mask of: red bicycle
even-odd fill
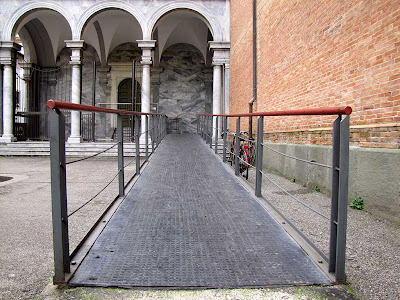
[[[253,166],[255,162],[255,156],[254,139],[249,137],[249,133],[245,131],[241,131],[239,138],[240,143],[239,148],[239,173],[248,180],[249,168]],[[233,141],[230,152],[229,156],[229,160],[232,166],[235,162],[236,152],[236,134],[233,134]]]

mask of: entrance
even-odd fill
[[[118,87],[118,109],[123,110],[132,111],[136,111],[141,112],[141,95],[140,91],[141,91],[140,85],[135,79],[135,86],[132,86],[132,78],[129,78],[122,80]],[[124,140],[131,140],[134,127],[134,116],[128,116],[124,115],[123,117],[122,115],[123,125]],[[135,93],[135,97],[131,96]]]

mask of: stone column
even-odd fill
[[[23,104],[24,110],[25,111],[29,111],[29,104],[31,101],[32,92],[31,94],[32,85],[31,87],[32,71],[32,64],[30,63],[22,63],[21,66],[24,71],[23,75],[23,79],[25,83],[25,96]]]
[[[151,112],[156,113],[160,110],[158,110],[159,104],[159,91],[161,82],[160,81],[160,74],[162,73],[163,69],[164,68],[158,67],[153,67],[151,71],[151,89],[152,87],[151,94],[151,105],[153,105],[155,109],[151,108]]]
[[[109,66],[101,66],[96,68],[97,70],[99,79],[100,91],[99,93],[100,103],[105,103],[110,102],[107,95],[107,91],[109,90],[108,85],[108,74],[112,68]],[[98,128],[97,132],[99,140],[104,140],[108,139],[111,140],[111,136],[107,136],[107,132],[111,129],[111,119],[109,115],[104,113],[100,113],[96,118],[98,121]],[[103,104],[101,107],[105,107]]]
[[[73,41],[69,40],[65,42],[67,47],[72,49],[72,54],[69,61],[72,66],[71,83],[71,102],[77,104],[81,104],[81,95],[82,89],[81,85],[82,79],[81,77],[82,51],[85,47],[84,41],[80,40]],[[67,142],[70,143],[82,143],[81,129],[81,112],[77,111],[71,111],[71,134]]]
[[[229,114],[230,108],[229,110],[230,102],[230,97],[229,99],[230,93],[230,64],[226,62],[224,66],[225,68],[224,76],[225,74],[224,81],[224,111],[221,113],[225,114]]]
[[[212,114],[221,114],[221,107],[222,79],[222,65],[220,64],[213,64],[213,106],[212,104],[213,109]],[[213,126],[212,130],[214,139],[215,137],[215,128],[219,127],[220,126],[216,123],[217,119],[215,116],[213,119]]]
[[[155,46],[156,40],[138,40],[138,47],[142,49],[142,58],[141,62],[142,66],[142,74],[141,97],[141,112],[148,113],[150,112],[150,100],[151,82],[151,78],[150,67],[152,64],[152,50]],[[141,117],[141,132],[143,133],[145,130],[145,117]],[[142,134],[140,140],[144,143],[145,134]]]
[[[9,42],[0,42],[0,62],[3,66],[4,69],[3,74],[3,117],[2,115],[3,133],[0,138],[0,142],[12,142],[17,141],[13,134],[14,128],[13,129],[14,122],[14,107],[13,102],[16,89],[15,82],[16,84],[16,71],[15,67],[16,61],[16,53],[20,50],[21,46],[11,41]]]
[[[205,77],[206,98],[205,101],[205,108],[204,113],[208,114],[212,113],[212,99],[213,87],[212,89],[213,83],[213,71],[211,68],[207,68],[203,70]]]
[[[209,47],[213,54],[212,64],[213,66],[213,114],[221,114],[222,102],[226,100],[222,98],[222,90],[224,89],[226,99],[226,85],[222,84],[227,82],[222,79],[222,65],[229,64],[230,46],[230,42],[225,42],[209,41]],[[215,138],[215,129],[218,125],[219,131],[220,131],[222,127],[220,122],[216,125],[216,118],[214,118],[213,123],[213,137]]]

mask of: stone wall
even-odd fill
[[[400,151],[393,149],[376,149],[357,147],[350,147],[349,168],[349,201],[358,196],[363,198],[366,211],[400,224],[400,174],[397,169],[400,164]],[[317,186],[324,192],[331,193],[331,169],[315,166],[280,155],[264,147],[263,157],[264,163],[263,169],[272,171],[290,179],[294,177],[297,183],[306,185],[312,189]],[[275,150],[303,159],[329,165],[332,165],[332,147],[326,146],[273,143],[265,142],[265,145]]]
[[[161,58],[160,66],[163,70],[160,74],[159,99],[159,112],[165,114],[170,118],[175,118],[177,117],[181,119],[181,131],[195,133],[197,126],[197,114],[201,113],[205,113],[206,99],[205,66],[203,57],[199,50],[188,44],[175,44],[167,49],[163,54]]]

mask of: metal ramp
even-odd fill
[[[204,145],[199,136],[188,134],[167,135],[128,195],[98,238],[69,283],[74,286],[111,286],[129,288],[140,287],[209,288],[258,287],[264,286],[283,285],[328,284],[332,282],[327,277],[280,226],[227,169],[222,166],[222,162]]]

